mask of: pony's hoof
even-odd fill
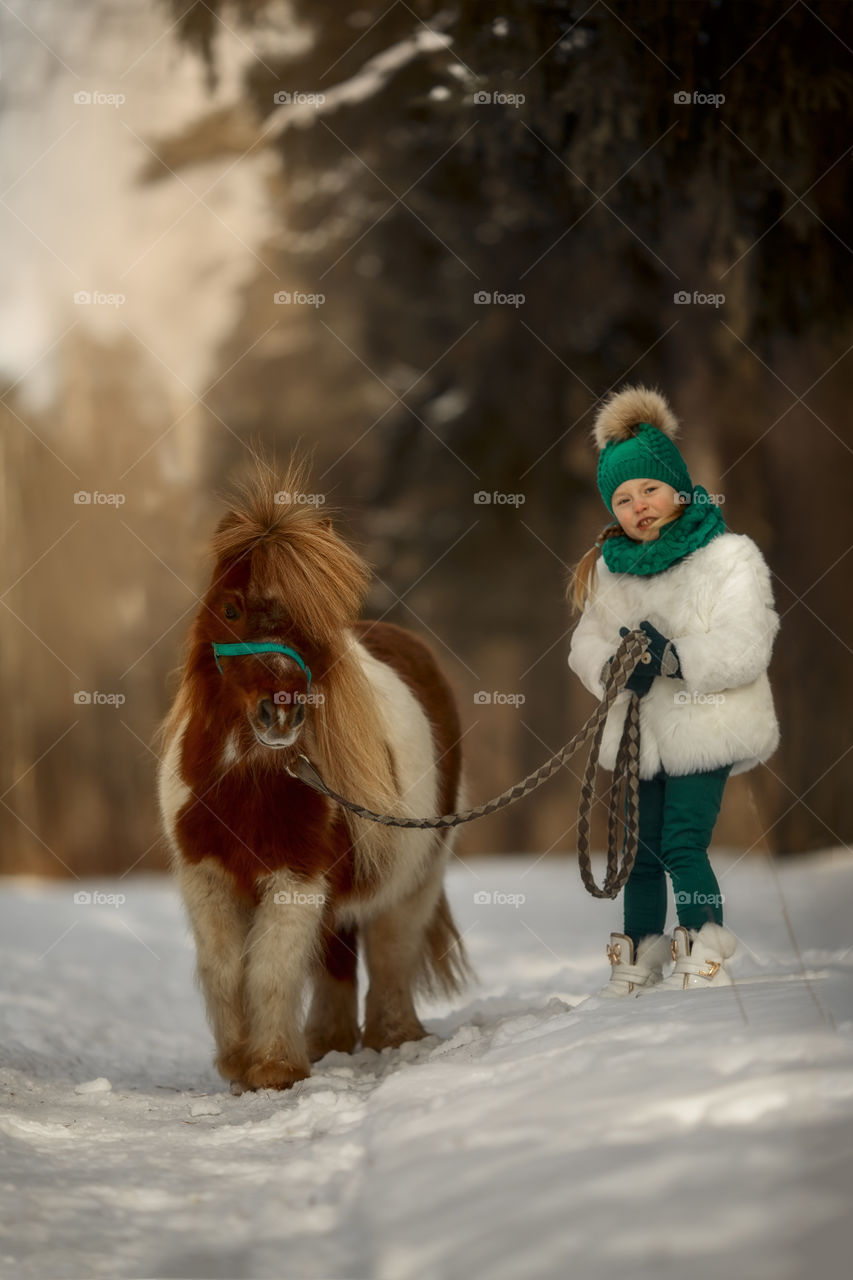
[[[248,1067],[248,1061],[244,1048],[238,1048],[221,1054],[216,1060],[216,1067],[221,1076],[228,1082],[239,1082],[244,1078]]]
[[[248,1068],[244,1077],[245,1086],[250,1090],[267,1089],[285,1090],[297,1082],[310,1076],[310,1065],[297,1064],[282,1060],[265,1060]]]
[[[308,1055],[311,1062],[317,1062],[330,1052],[353,1053],[358,1041],[358,1027],[354,1026],[350,1028],[341,1028],[336,1030],[308,1032]]]
[[[415,1041],[425,1038],[429,1034],[419,1021],[401,1025],[387,1026],[367,1024],[362,1040],[363,1047],[377,1051],[381,1051],[385,1048],[398,1048],[403,1044],[410,1041]]]

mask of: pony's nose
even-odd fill
[[[268,698],[263,698],[258,705],[256,714],[258,719],[264,728],[271,728],[275,722],[276,714],[276,710],[272,700]]]

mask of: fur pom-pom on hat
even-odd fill
[[[650,423],[673,441],[678,432],[679,424],[665,397],[659,391],[640,386],[626,388],[609,396],[597,413],[593,427],[593,436],[598,449],[602,450],[609,444],[633,438],[639,423]]]

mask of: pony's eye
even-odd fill
[[[223,612],[226,618],[230,620],[235,620],[240,617],[240,613],[234,604],[229,603],[224,606]]]

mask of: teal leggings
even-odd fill
[[[639,781],[639,845],[634,865],[625,887],[624,906],[624,932],[636,945],[645,935],[664,933],[667,908],[666,874],[672,881],[679,924],[695,930],[707,922],[723,923],[722,896],[707,853],[721,804],[724,788],[731,768],[730,764],[711,771],[673,777],[660,770],[653,778]]]

